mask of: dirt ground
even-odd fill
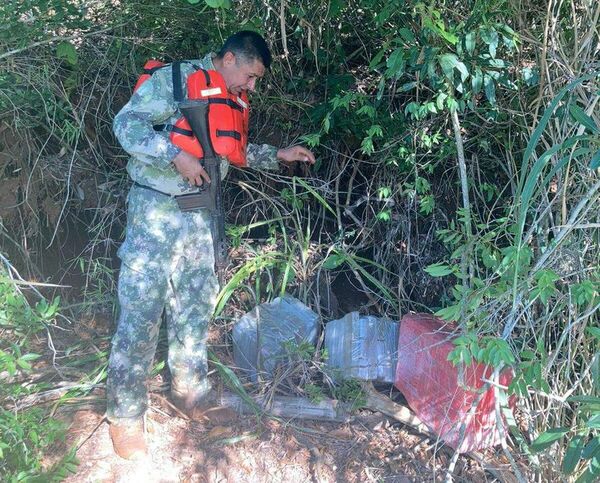
[[[121,459],[113,451],[104,414],[105,400],[103,386],[99,385],[87,397],[59,407],[56,415],[69,426],[66,442],[55,449],[46,462],[49,466],[58,461],[69,448],[77,447],[78,471],[65,479],[69,483],[92,482],[269,482],[417,482],[442,481],[454,452],[410,428],[380,413],[365,409],[355,412],[349,423],[339,423],[297,419],[288,420],[242,415],[227,424],[213,425],[187,420],[175,411],[168,400],[168,383],[162,372],[149,381],[150,405],[145,417],[149,455],[142,460],[131,462]],[[455,481],[499,481],[493,474],[486,471],[473,459],[460,456],[454,472]],[[95,340],[110,333],[110,320],[102,317],[81,325],[86,331],[69,334],[79,340]],[[489,451],[485,458],[506,476],[509,466],[501,463],[498,452]],[[222,341],[220,331],[211,329],[209,338],[215,347]],[[63,335],[59,342],[67,346],[73,342]],[[108,350],[108,339],[104,337],[99,347]]]
[[[147,417],[147,435],[149,454],[145,459],[134,462],[123,460],[114,454],[108,433],[108,426],[100,412],[82,410],[67,415],[71,422],[67,440],[67,446],[78,445],[77,457],[80,462],[77,472],[68,478],[66,482],[281,482],[418,482],[442,480],[451,455],[432,441],[409,431],[403,425],[389,420],[383,415],[365,410],[359,411],[351,422],[345,424],[302,420],[286,421],[242,416],[226,425],[208,425],[183,419],[175,414],[162,396],[153,395]],[[455,474],[455,481],[498,481],[472,460],[460,457]]]

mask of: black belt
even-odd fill
[[[196,210],[209,207],[206,203],[206,194],[201,190],[195,192],[178,195],[172,195],[146,185],[141,184],[134,180],[133,185],[137,187],[155,192],[164,196],[167,196],[174,199],[177,203],[181,211],[196,211]]]

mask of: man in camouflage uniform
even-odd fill
[[[129,193],[126,238],[118,253],[122,263],[118,286],[120,313],[109,362],[107,388],[107,413],[115,452],[125,458],[134,458],[147,453],[143,429],[143,418],[147,405],[146,380],[156,349],[162,312],[167,309],[168,363],[172,378],[172,400],[181,410],[194,418],[197,409],[206,410],[210,385],[207,376],[206,343],[208,321],[213,311],[219,287],[215,276],[210,214],[205,209],[189,212],[181,212],[173,196],[196,191],[198,186],[210,181],[198,159],[171,143],[167,132],[154,131],[153,124],[174,124],[181,116],[174,98],[171,66],[166,66],[156,71],[135,93],[114,119],[114,132],[125,150],[131,155],[127,170],[134,183]],[[218,55],[208,54],[203,59],[180,64],[184,99],[187,76],[195,71],[193,65],[220,72],[230,93],[238,95],[243,91],[254,91],[256,81],[270,65],[271,56],[263,38],[254,32],[242,31],[228,38]],[[267,145],[248,144],[247,166],[257,169],[276,169],[279,161],[301,161],[314,163],[314,155],[301,145],[280,149]],[[222,174],[226,174],[228,163],[223,159]]]

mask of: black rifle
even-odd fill
[[[220,167],[221,161],[215,154],[209,135],[208,102],[200,100],[185,100],[179,104],[179,109],[188,122],[192,131],[202,147],[204,156],[200,161],[212,182],[203,184],[199,192],[177,196],[176,199],[182,211],[192,211],[202,208],[207,208],[211,214],[213,241],[215,261],[215,268],[221,287],[223,286],[223,276],[227,261],[227,253],[224,224],[224,210],[222,200],[221,173]]]

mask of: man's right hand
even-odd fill
[[[175,167],[182,177],[192,185],[200,186],[205,182],[210,183],[211,181],[209,176],[200,163],[198,158],[182,150],[172,161]]]

